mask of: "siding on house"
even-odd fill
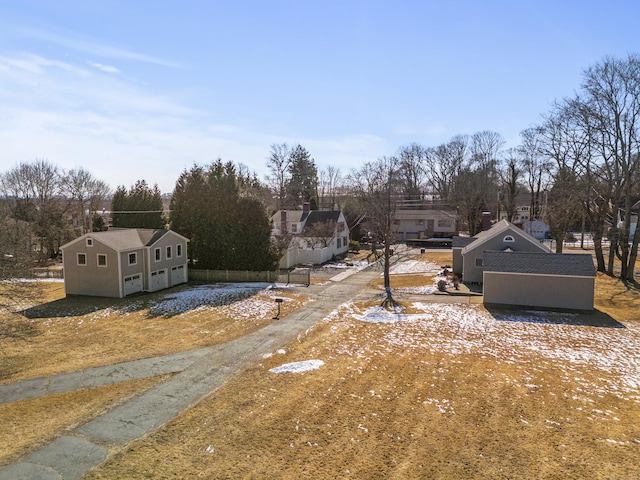
[[[468,237],[454,236],[452,240],[452,247],[453,263],[452,268],[454,273],[460,277],[462,277],[463,269],[463,260],[462,253],[462,249],[477,239],[473,237]]]
[[[404,241],[414,239],[436,237],[451,237],[457,234],[457,214],[451,211],[415,208],[417,209],[399,209],[395,211],[394,219],[393,230],[399,240]]]
[[[88,233],[62,246],[65,283],[65,292],[69,295],[82,295],[116,297],[121,297],[136,291],[153,291],[187,281],[187,253],[188,239],[174,232],[166,230],[136,229],[114,229],[109,231]],[[86,254],[87,266],[77,265],[77,253]],[[97,266],[98,255],[106,255],[106,266]],[[184,274],[171,276],[173,267],[180,268]],[[155,260],[155,249],[160,247],[160,261]],[[130,255],[135,255],[135,264],[130,264]],[[167,258],[167,247],[171,247],[171,258]],[[135,276],[139,276],[139,286],[136,282]]]
[[[536,307],[593,310],[595,280],[596,274],[591,255],[585,254],[565,254],[514,252],[503,252],[485,251],[483,257],[484,265],[483,302],[489,304],[503,304]]]
[[[481,232],[475,236],[475,240],[461,250],[463,281],[466,283],[481,283],[483,280],[483,252],[490,251],[533,252],[546,253],[550,253],[549,249],[533,237],[505,220],[501,220],[488,230]]]
[[[116,297],[120,297],[120,285],[118,275],[118,261],[119,254],[112,248],[94,238],[93,246],[88,247],[85,242],[77,242],[63,249],[64,276],[65,290],[66,294]],[[77,265],[77,256],[80,252],[86,255],[86,265]],[[98,255],[106,255],[107,267],[98,267]]]

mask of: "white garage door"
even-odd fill
[[[172,267],[171,272],[171,285],[176,285],[182,283],[187,283],[186,272],[186,268],[182,265],[176,267]]]
[[[163,289],[168,287],[168,279],[167,270],[165,269],[150,273],[151,274],[150,291],[154,291]]]
[[[125,277],[124,278],[124,295],[126,296],[138,292],[142,291],[143,287],[142,282],[142,278],[141,274],[137,274]]]

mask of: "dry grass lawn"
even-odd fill
[[[160,376],[154,378],[125,382],[107,386],[79,390],[67,393],[49,395],[44,397],[5,404],[0,407],[0,468],[18,461],[24,456],[60,436],[64,435],[95,417],[125,402],[130,398],[143,392],[147,389],[166,380],[169,376]]]
[[[177,287],[171,290],[121,299],[111,299],[92,297],[79,297],[65,298],[62,283],[46,283],[47,302],[26,312],[41,333],[27,342],[3,343],[1,352],[0,383],[55,374],[200,348],[226,342],[261,328],[272,321],[277,309],[273,296],[279,296],[288,299],[281,305],[283,315],[301,306],[308,300],[304,295],[290,291],[259,290],[237,293],[232,292],[213,305],[198,308],[188,305],[173,305],[171,295],[183,291],[188,287]],[[251,304],[234,302],[251,296]]]
[[[534,312],[494,317],[481,306],[413,305],[408,311],[418,315],[388,319],[386,323],[365,322],[372,303],[344,305],[336,314],[317,325],[307,336],[235,377],[202,402],[142,441],[135,442],[88,475],[88,479],[184,478],[330,478],[383,479],[392,478],[571,479],[640,478],[640,369],[640,320],[635,316],[640,300],[639,290],[625,288],[605,275],[597,278],[597,305],[627,328],[608,328],[573,324],[580,317],[559,313],[547,316]],[[287,363],[315,359],[325,362],[319,369],[298,373],[274,373],[269,370]]]
[[[375,301],[345,304],[295,342],[231,378],[223,387],[154,433],[114,454],[85,479],[192,478],[312,478],[396,479],[429,478],[533,479],[640,478],[640,325],[640,291],[599,274],[596,291],[596,307],[627,328],[609,328],[577,324],[577,320],[603,317],[486,310],[481,305],[405,304],[405,316],[375,311]],[[81,363],[88,352],[96,351],[102,364],[128,357],[127,349],[142,349],[137,358],[225,341],[254,329],[271,320],[233,322],[230,306],[190,311],[171,317],[149,315],[148,305],[128,311],[129,300],[97,317],[89,312],[73,317],[43,317],[34,320],[57,333],[39,336],[22,351],[17,347],[11,353],[17,363],[7,369],[4,380],[36,376],[29,371],[66,371]],[[27,438],[0,461],[10,460],[110,407],[110,403],[148,388],[148,384],[111,386],[1,406],[0,431],[14,418],[21,418],[9,435],[0,436],[0,452],[12,436]],[[287,363],[321,359],[321,368],[297,373],[274,373],[269,370]],[[37,425],[54,422],[58,410],[81,410],[93,400],[97,402],[75,418],[65,419],[38,438]],[[393,288],[413,287],[430,276],[416,274],[393,275]],[[451,263],[450,250],[422,256],[419,260],[443,265]],[[283,308],[298,308],[306,299],[290,292]],[[40,366],[51,343],[53,366]],[[77,353],[68,358],[63,352],[64,337]],[[29,409],[43,412],[29,421]],[[121,322],[127,323],[114,333],[108,329]],[[272,297],[259,304],[272,309]],[[189,338],[175,345],[177,335]],[[22,361],[32,362],[23,368],[16,367]]]

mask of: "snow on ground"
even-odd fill
[[[350,265],[344,263],[334,264],[329,265],[334,268],[342,268],[346,270],[330,278],[330,281],[337,282],[341,281],[358,272],[368,267],[369,263],[365,260],[361,260]]]
[[[165,295],[148,308],[151,315],[175,315],[194,310],[201,309],[211,308],[247,299],[262,290],[266,290],[270,285],[265,283],[234,283],[232,284],[223,284],[203,285],[190,288],[176,292],[172,292]]]
[[[325,363],[321,360],[309,360],[303,361],[290,363],[286,364],[268,370],[273,373],[287,373],[285,372],[298,373],[318,369]]]
[[[560,380],[570,385],[576,396],[596,398],[600,395],[612,394],[624,399],[640,402],[640,327],[636,324],[614,328],[580,325],[579,315],[532,311],[497,313],[495,317],[481,306],[453,304],[414,303],[412,307],[416,314],[398,314],[376,307],[361,310],[353,304],[343,304],[324,321],[336,323],[330,327],[334,334],[342,328],[350,328],[349,318],[372,324],[368,334],[355,336],[344,334],[345,342],[333,353],[362,358],[387,355],[391,352],[425,351],[452,356],[471,354],[495,358],[515,365],[526,372],[535,372],[545,368],[561,368],[563,372]],[[597,380],[585,380],[585,372]],[[527,383],[520,377],[509,381]]]
[[[437,274],[441,269],[439,265],[433,262],[427,262],[416,260],[405,260],[397,263],[390,267],[390,274],[415,274],[420,273]]]

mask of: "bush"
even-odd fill
[[[349,240],[349,251],[351,251],[355,253],[358,253],[360,250],[360,242],[353,240]]]
[[[437,287],[439,291],[443,292],[446,291],[447,283],[447,281],[445,280],[439,280],[437,283]]]

